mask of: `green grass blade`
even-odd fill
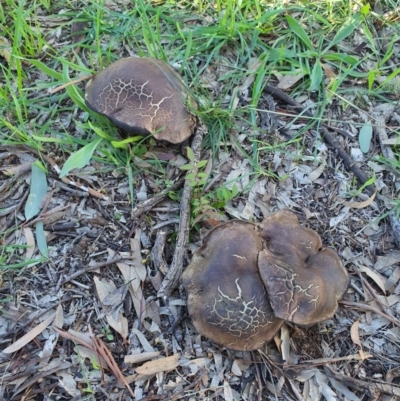
[[[311,82],[310,84],[309,91],[313,91],[318,89],[322,81],[323,75],[323,73],[321,63],[319,60],[316,60],[310,76]]]
[[[102,142],[103,138],[97,138],[97,139],[86,145],[76,152],[71,155],[67,160],[64,165],[60,173],[60,178],[64,176],[69,173],[72,169],[85,167],[89,162],[97,146]]]
[[[309,37],[303,27],[298,23],[299,22],[289,15],[286,15],[286,19],[291,29],[301,40],[309,50],[314,50],[314,47]]]
[[[362,15],[359,13],[355,15],[349,20],[348,24],[342,26],[336,34],[332,41],[330,43],[325,49],[325,52],[342,41],[347,37],[354,32],[355,29],[359,26],[362,21]]]

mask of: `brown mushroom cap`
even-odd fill
[[[117,126],[133,134],[146,135],[153,134],[156,139],[163,140],[173,143],[179,143],[190,137],[193,132],[195,124],[195,117],[189,113],[184,103],[188,95],[181,78],[177,72],[165,62],[154,58],[142,58],[131,57],[118,60],[102,71],[89,81],[86,87],[85,98],[87,106],[93,110],[107,117]]]
[[[274,316],[264,287],[259,275],[257,265],[257,256],[262,247],[262,242],[255,225],[247,222],[233,220],[214,229],[208,234],[202,246],[196,251],[190,264],[183,274],[182,279],[188,295],[188,309],[194,325],[199,332],[212,340],[229,348],[239,350],[251,350],[259,348],[266,342],[273,338],[283,322]]]
[[[265,219],[260,225],[262,238],[266,242],[264,250],[260,253],[258,263],[261,276],[269,296],[269,299],[275,315],[280,318],[304,326],[308,326],[332,317],[338,307],[338,301],[345,293],[349,284],[349,277],[336,252],[331,249],[323,248],[321,239],[315,231],[300,226],[297,216],[288,210],[283,210]]]
[[[265,219],[260,225],[236,220],[223,224],[211,230],[204,240],[204,244],[196,251],[190,264],[181,277],[188,295],[188,310],[194,325],[199,332],[212,340],[229,348],[240,350],[250,350],[259,348],[274,337],[284,320],[305,326],[313,324],[331,317],[337,309],[338,301],[346,291],[349,283],[349,277],[338,256],[332,249],[322,248],[321,238],[315,231],[301,227],[295,214],[287,210],[283,210]]]

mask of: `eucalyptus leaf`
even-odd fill
[[[370,146],[372,135],[373,130],[371,125],[369,124],[365,124],[361,129],[359,133],[359,142],[360,148],[363,153],[368,153]]]
[[[26,220],[30,220],[31,218],[35,216],[39,213],[42,202],[47,192],[47,182],[45,170],[42,164],[38,160],[32,164],[32,172],[30,186],[30,193],[26,202],[24,211]]]
[[[38,221],[35,226],[36,230],[36,240],[38,248],[43,257],[48,257],[48,250],[47,243],[44,230],[43,221]]]
[[[94,151],[98,145],[102,142],[103,138],[98,138],[90,143],[86,145],[76,152],[70,155],[70,156],[65,163],[60,173],[60,178],[66,175],[72,170],[76,168],[82,168],[86,166],[89,162],[92,156]]]

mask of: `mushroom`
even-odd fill
[[[117,126],[130,133],[142,135],[152,134],[157,140],[164,140],[175,144],[180,143],[192,135],[196,122],[195,118],[184,105],[188,95],[181,77],[173,68],[163,61],[152,58],[145,58],[130,57],[118,60],[92,78],[86,86],[85,99],[87,106],[98,113],[107,117]]]
[[[275,316],[302,326],[309,326],[332,317],[337,309],[338,303],[346,291],[349,284],[349,276],[336,252],[329,248],[323,248],[320,236],[313,230],[300,226],[297,216],[288,210],[283,210],[263,220],[260,226],[260,233],[265,243],[264,249],[260,252],[258,262],[260,275],[268,294]]]
[[[182,276],[182,280],[188,295],[188,310],[197,331],[215,342],[236,350],[251,350],[259,348],[274,337],[285,320],[303,326],[308,326],[332,317],[338,307],[338,301],[346,292],[349,281],[348,274],[335,251],[328,248],[323,248],[321,239],[315,231],[301,227],[295,214],[287,210],[281,210],[258,224],[234,220],[216,227],[206,237],[202,246],[196,251],[190,264]]]
[[[260,278],[257,265],[257,257],[262,248],[262,242],[255,224],[237,220],[232,220],[213,229],[206,237],[203,244],[195,253],[190,264],[183,274],[182,280],[188,295],[188,310],[197,331],[214,341],[232,349],[241,350],[248,350],[260,348],[265,342],[271,340],[284,321],[274,316],[263,284]]]

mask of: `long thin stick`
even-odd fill
[[[158,293],[158,297],[165,299],[170,295],[177,285],[181,276],[183,268],[183,260],[187,247],[188,243],[190,216],[190,206],[193,189],[189,180],[186,180],[184,186],[181,203],[180,220],[179,230],[177,235],[176,248],[170,268],[162,283]],[[200,159],[200,153],[202,140],[206,129],[202,124],[197,129],[192,142],[192,150],[194,154],[193,168],[187,173],[197,175],[197,165]]]
[[[367,178],[365,175],[352,159],[338,143],[335,138],[331,135],[326,127],[329,127],[329,125],[322,124],[321,130],[322,136],[326,143],[335,149],[346,165],[348,169],[352,171],[362,185],[363,185],[367,182]],[[305,115],[309,117],[313,117],[312,113],[308,110],[305,110],[302,105],[297,102],[292,98],[288,95],[279,89],[269,85],[265,85],[264,91],[274,97],[291,105],[295,107]],[[372,185],[370,185],[365,188],[372,195],[375,191],[375,187]],[[338,130],[338,127],[333,129]]]
[[[157,194],[150,198],[138,204],[132,211],[131,218],[133,220],[139,217],[144,213],[150,210],[158,203],[164,200],[170,191],[174,191],[181,187],[184,181],[183,177],[177,180],[172,186],[163,190]]]

